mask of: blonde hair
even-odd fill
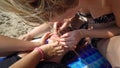
[[[23,18],[26,20],[35,22],[39,23],[38,22],[40,23],[41,22],[49,21],[54,17],[56,16],[54,15],[60,15],[64,13],[64,12],[70,8],[74,8],[78,3],[79,0],[0,0],[0,8],[1,10],[14,12],[18,14]]]

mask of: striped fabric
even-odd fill
[[[0,63],[3,59],[4,60],[5,57],[0,57]]]
[[[89,46],[86,46],[79,50],[79,54],[81,56],[78,58],[79,57],[74,57],[74,61],[73,59],[70,63],[66,64],[71,68],[112,68],[108,61],[100,54],[98,50],[93,47],[90,46],[92,45],[87,45]]]

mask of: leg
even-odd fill
[[[97,46],[99,51],[104,55],[102,56],[105,56],[111,64],[113,68],[120,68],[120,36],[117,36],[113,37],[109,39],[102,40],[99,42]]]

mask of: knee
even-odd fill
[[[98,47],[99,51],[106,57],[113,67],[113,68],[118,67],[120,66],[120,53],[119,55],[120,51],[120,36],[116,36],[109,39],[105,40],[102,40]]]
[[[113,68],[119,67],[120,68],[120,53],[119,55],[120,51],[120,36],[117,36],[110,38],[109,42],[107,46],[106,55],[106,57],[110,62]]]
[[[111,38],[110,38],[108,42],[108,44],[106,44],[107,48],[107,52],[110,53],[118,54],[117,53],[119,54],[120,50],[120,36],[116,36]]]
[[[116,50],[114,53],[114,50],[111,54],[111,52],[107,52],[106,55],[106,57],[112,66],[114,68],[119,67],[120,68],[120,57],[119,52],[118,54]]]

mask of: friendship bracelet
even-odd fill
[[[40,60],[44,58],[44,54],[43,50],[39,47],[37,47],[33,50],[37,50],[40,54],[41,56]]]

